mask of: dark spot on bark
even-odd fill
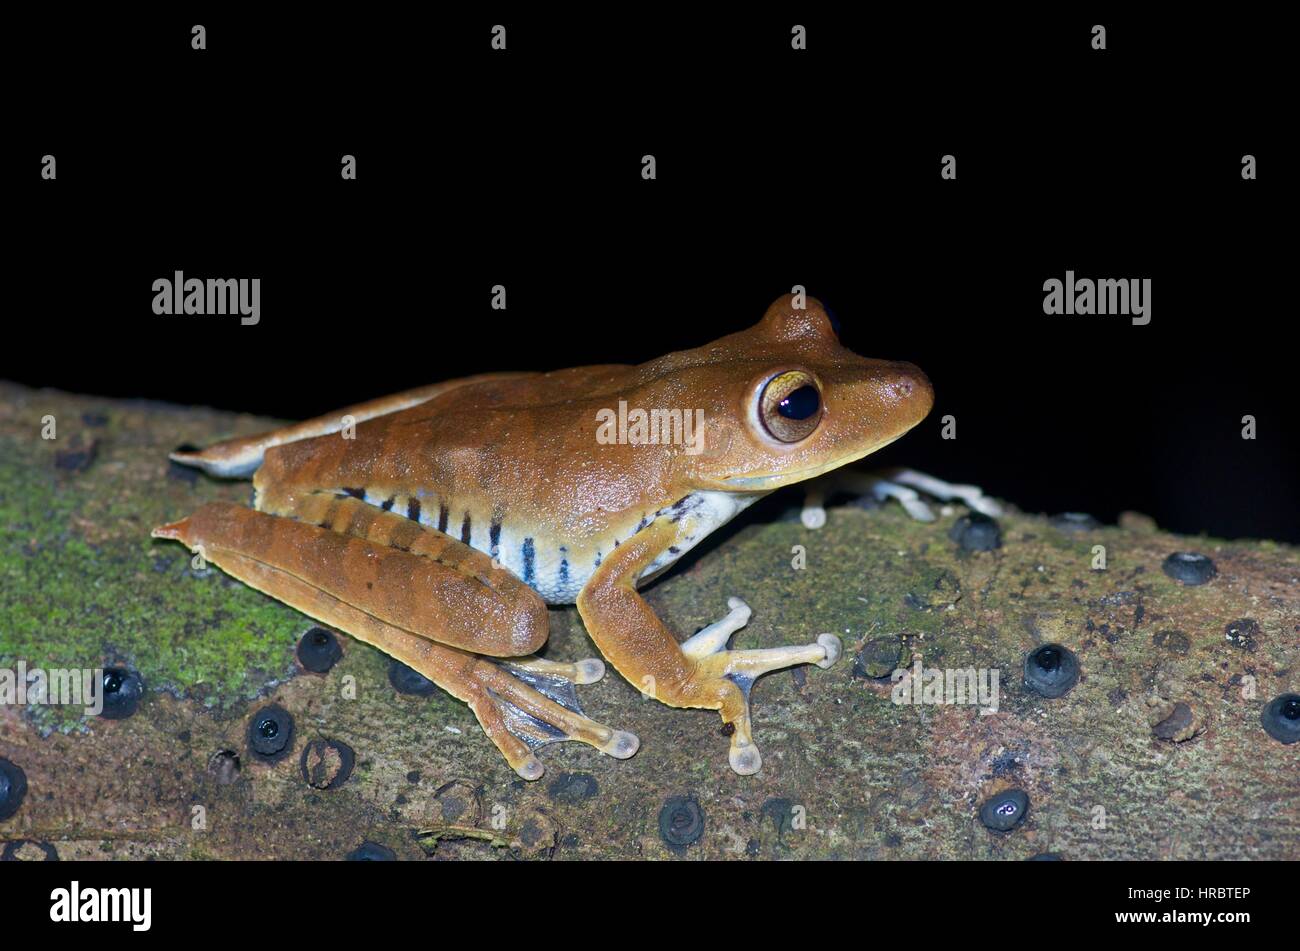
[[[1260,634],[1260,625],[1252,618],[1242,618],[1226,624],[1225,631],[1226,640],[1234,647],[1251,652],[1256,652],[1258,646],[1257,642]]]
[[[1029,796],[1021,789],[1009,789],[997,794],[986,801],[979,810],[979,818],[984,825],[991,830],[999,832],[1008,832],[1021,823],[1027,814],[1029,806]]]
[[[1261,724],[1270,737],[1284,744],[1293,744],[1300,740],[1300,694],[1288,693],[1279,696],[1266,705],[1261,715]]]
[[[1168,740],[1174,740],[1192,725],[1193,721],[1192,711],[1189,705],[1183,702],[1178,702],[1169,716],[1154,727],[1153,732],[1157,738]]]
[[[91,466],[97,456],[98,440],[73,437],[68,448],[56,450],[55,457],[55,465],[58,469],[69,472],[83,472]]]
[[[436,692],[437,688],[436,684],[409,666],[394,659],[389,668],[389,682],[398,693],[419,696],[429,696]]]
[[[1050,517],[1049,522],[1053,527],[1065,532],[1082,532],[1094,530],[1101,524],[1090,514],[1075,512],[1064,512]]]
[[[137,672],[121,667],[104,668],[102,684],[102,696],[103,708],[99,715],[102,719],[113,720],[125,719],[135,713],[144,692],[144,682]]]
[[[241,768],[240,758],[234,750],[219,750],[209,759],[208,770],[214,774],[218,783],[222,785],[229,785],[237,779]]]
[[[658,819],[659,830],[663,841],[674,854],[682,855],[688,846],[700,838],[704,828],[704,813],[697,800],[690,796],[675,796],[667,799],[660,811]]]
[[[882,636],[867,642],[856,654],[851,672],[851,676],[861,679],[887,679],[894,671],[903,665],[904,646],[901,638],[897,636]]]
[[[783,837],[785,833],[793,830],[795,803],[787,798],[770,798],[762,805],[761,812],[764,817],[770,818],[773,822],[779,839]]]
[[[1186,585],[1193,586],[1206,583],[1217,574],[1216,566],[1208,556],[1194,552],[1177,552],[1168,556],[1162,564],[1162,569],[1166,575]]]
[[[50,843],[32,840],[14,840],[5,843],[3,850],[0,854],[0,861],[59,861],[59,856],[55,847]]]
[[[306,670],[316,673],[324,673],[330,670],[342,656],[341,646],[336,636],[330,631],[321,627],[313,627],[302,636],[298,645],[297,654],[299,661]]]
[[[1153,642],[1155,646],[1181,656],[1185,656],[1190,650],[1190,639],[1183,632],[1176,630],[1162,630],[1153,635]]]
[[[249,721],[247,737],[250,750],[254,757],[264,762],[271,763],[278,762],[291,752],[294,729],[294,721],[288,711],[278,705],[272,704],[258,710]]]
[[[339,740],[327,739],[318,739],[306,744],[300,762],[303,779],[308,785],[321,790],[334,789],[343,784],[350,776],[355,764],[355,754],[351,747]]]
[[[359,847],[346,855],[346,861],[396,861],[396,854],[391,848],[369,841],[362,843]]]
[[[1032,690],[1045,698],[1054,699],[1063,696],[1079,681],[1079,666],[1076,655],[1068,649],[1058,644],[1045,644],[1029,653],[1024,661],[1024,683]]]
[[[550,799],[557,802],[570,803],[578,802],[596,797],[599,792],[599,785],[594,777],[586,773],[562,773],[549,785],[548,792]]]
[[[988,516],[978,512],[973,512],[959,518],[949,532],[949,538],[957,543],[962,550],[972,552],[993,550],[1001,547],[1002,541],[1000,528],[997,522]]]
[[[0,821],[6,820],[15,814],[21,806],[26,795],[28,786],[25,773],[19,766],[8,759],[0,757]]]

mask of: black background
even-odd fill
[[[661,912],[674,888],[718,889],[719,862],[625,863],[613,870],[607,863],[424,862],[415,877],[404,864],[282,862],[252,870],[247,863],[191,862],[172,863],[89,862],[10,865],[0,872],[22,933],[98,940],[114,934],[130,944],[192,939],[197,930],[218,937],[322,938],[335,944],[374,943],[377,933],[396,943],[440,936],[456,926],[475,937],[498,941],[515,939],[511,918],[556,894],[599,894],[615,877],[627,891],[621,912],[605,912],[644,924],[644,930],[676,946],[682,941],[669,929],[660,935]],[[863,910],[895,931],[935,937],[1003,934],[1031,918],[1040,931],[1090,937],[1119,933],[1164,937],[1185,948],[1191,935],[1226,946],[1246,936],[1278,933],[1289,922],[1286,883],[1290,870],[1274,863],[1144,862],[999,862],[996,871],[968,862],[890,862],[888,872],[893,908],[863,903],[864,909],[822,911],[818,928],[861,937]],[[791,928],[807,927],[806,915],[774,899],[801,896],[844,882],[843,866],[818,863],[729,862],[726,892],[741,906],[771,905]],[[136,933],[125,923],[51,923],[52,889],[67,888],[74,878],[82,888],[151,887],[151,931]],[[1247,913],[1250,921],[1200,923],[1116,922],[1115,914],[1124,912]],[[1247,888],[1250,894],[1237,898],[1152,901],[1130,897],[1130,889],[1172,889]],[[920,896],[937,892],[944,912],[937,916]],[[558,929],[559,922],[534,912],[535,928]],[[595,948],[612,939],[596,933],[588,941]],[[846,871],[871,877],[859,866]]]
[[[1291,249],[1282,238],[1296,211],[1282,131],[1295,120],[1282,83],[1285,32],[1270,21],[966,13],[852,14],[800,6],[794,11],[711,13],[697,7],[395,16],[302,12],[284,22],[217,9],[152,16],[52,16],[10,25],[13,116],[8,142],[9,300],[0,378],[105,396],[142,397],[299,418],[392,391],[470,372],[644,360],[751,325],[774,298],[801,283],[841,318],[845,343],[863,355],[915,361],[938,391],[933,416],[877,459],[980,485],[1028,510],[1086,510],[1110,522],[1124,509],[1144,511],[1170,530],[1300,540],[1300,427],[1296,424]],[[261,277],[262,322],[246,328],[235,318],[154,316],[151,283],[177,269],[198,277]],[[1122,317],[1045,317],[1042,282],[1069,269],[1084,277],[1152,278],[1152,323],[1138,328]],[[809,50],[790,50],[792,22],[808,26]],[[58,181],[40,181],[40,156],[57,155]],[[1241,181],[1242,154],[1257,155],[1260,180]],[[507,24],[508,51],[489,49],[489,29]],[[1092,23],[1108,25],[1108,50],[1090,49]],[[340,180],[342,154],[357,155],[358,181]],[[957,156],[958,181],[939,179],[942,154]],[[208,50],[190,49],[191,24],[207,26]],[[490,287],[507,286],[508,311],[490,309]],[[658,180],[641,180],[642,154],[656,155]],[[958,439],[940,440],[940,417],[956,416]],[[1245,414],[1258,419],[1258,439],[1240,439]]]

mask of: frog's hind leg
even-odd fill
[[[630,758],[639,748],[639,739],[632,733],[612,729],[587,718],[580,706],[571,680],[553,675],[536,673],[517,667],[509,661],[493,662],[483,661],[479,676],[509,732],[533,750],[554,742],[577,741],[590,745],[608,755],[621,759]],[[535,758],[524,766],[540,775],[540,767]],[[521,776],[530,779],[537,777],[512,763]]]
[[[482,554],[441,533],[350,498],[332,499],[309,495],[292,506],[299,519],[260,512],[227,503],[209,503],[185,520],[155,529],[154,536],[179,540],[231,575],[318,620],[373,645],[406,664],[470,706],[485,732],[520,776],[534,780],[544,772],[534,750],[553,741],[577,740],[618,758],[630,757],[640,745],[636,737],[587,718],[579,708],[572,684],[589,681],[604,670],[585,660],[569,665],[529,657],[545,640],[548,623],[545,605],[533,592]],[[332,528],[301,520],[313,516],[326,521]]]

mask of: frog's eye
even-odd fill
[[[817,427],[821,419],[822,403],[820,393],[813,378],[806,372],[795,370],[781,373],[773,377],[765,386],[759,398],[758,415],[766,431],[775,439],[789,443],[800,441],[810,435]]]

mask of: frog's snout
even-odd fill
[[[901,406],[907,406],[915,412],[914,420],[918,422],[926,416],[933,405],[934,399],[933,386],[924,372],[916,365],[903,361],[891,362],[885,375],[884,388],[895,404]]]

